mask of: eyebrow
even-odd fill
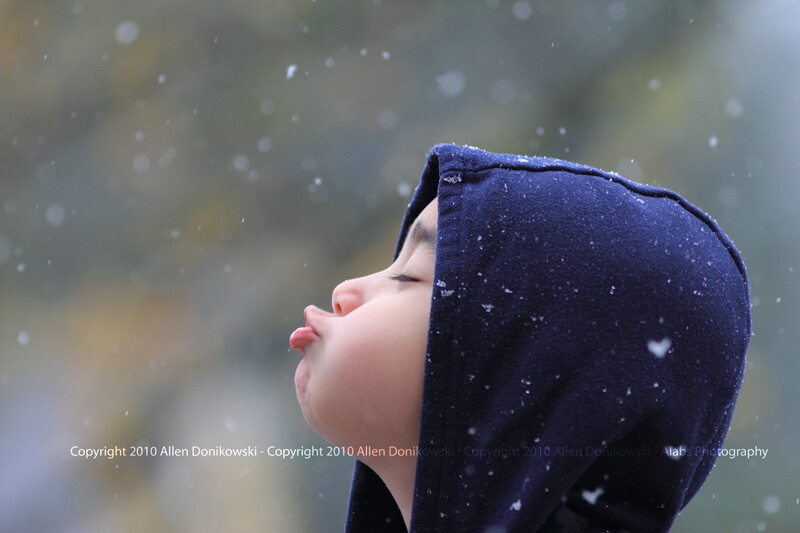
[[[431,250],[435,252],[436,246],[436,231],[424,225],[418,221],[415,221],[414,225],[412,226],[409,238],[412,244],[424,243],[429,246]]]

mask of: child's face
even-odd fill
[[[411,227],[397,260],[385,270],[339,284],[332,294],[333,314],[311,305],[305,309],[306,327],[298,329],[290,339],[291,347],[306,355],[296,368],[295,382],[299,402],[308,424],[330,442],[338,446],[409,447],[417,444],[420,419],[422,388],[434,268],[437,203],[435,198],[422,212]]]

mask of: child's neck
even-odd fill
[[[375,462],[375,458],[371,458],[370,462],[363,461],[369,466],[380,476],[392,495],[403,517],[407,529],[410,529],[410,521],[413,501],[416,467],[416,455],[405,457],[382,458],[383,461]]]

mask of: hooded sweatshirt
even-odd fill
[[[711,218],[674,192],[629,181],[615,174],[560,160],[491,153],[470,147],[438,145],[432,149],[401,228],[396,255],[413,220],[435,196],[439,203],[437,245],[427,347],[411,532],[665,531],[707,478],[729,426],[744,367],[751,326],[748,287],[743,261],[731,241]],[[369,467],[357,460],[352,484],[346,532],[406,531],[402,516],[383,482]]]

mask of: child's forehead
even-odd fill
[[[423,210],[417,217],[412,224],[404,245],[413,246],[419,244],[424,244],[429,246],[435,250],[436,243],[438,208],[437,198],[434,198]]]
[[[435,232],[437,226],[438,212],[438,197],[434,197],[432,201],[425,207],[415,221],[415,224],[421,224],[431,229]]]

